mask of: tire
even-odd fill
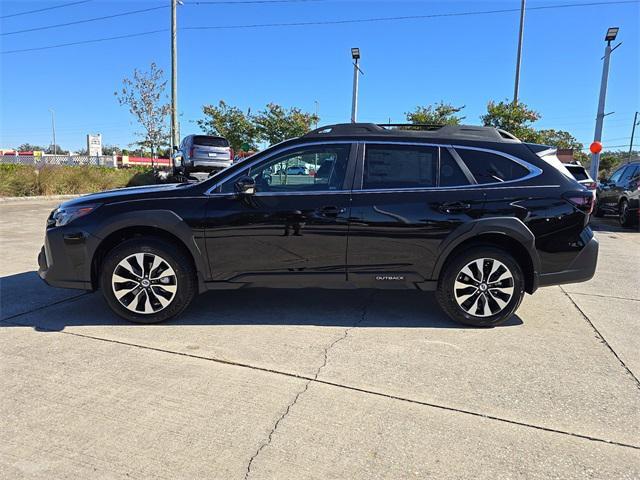
[[[627,200],[623,199],[620,204],[619,209],[619,214],[618,218],[621,226],[627,228],[632,227],[634,224],[633,218],[629,210],[629,205]]]
[[[604,217],[605,213],[601,208],[600,206],[600,202],[596,199],[596,204],[595,206],[593,215],[596,217],[601,218],[599,217]]]
[[[511,255],[502,249],[490,246],[478,246],[462,252],[446,264],[441,274],[436,295],[438,302],[443,310],[454,321],[467,325],[479,327],[488,327],[498,325],[509,319],[517,309],[523,299],[525,282],[521,267]],[[487,274],[498,288],[492,289],[485,280]]]
[[[178,315],[184,311],[195,296],[197,289],[196,274],[190,257],[181,248],[167,241],[151,237],[142,237],[125,241],[110,251],[103,262],[100,274],[100,283],[103,295],[108,305],[117,315],[131,322],[146,324],[163,322]]]

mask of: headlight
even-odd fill
[[[91,205],[84,205],[61,208],[56,209],[53,213],[52,218],[55,222],[56,227],[64,226],[76,219],[84,216],[90,213],[100,206],[97,204],[93,204]]]

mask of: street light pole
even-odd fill
[[[171,0],[171,145],[172,149],[180,143],[179,137],[178,114],[177,76],[177,0]]]
[[[611,43],[616,37],[619,29],[616,27],[609,28],[605,37],[607,44],[605,48],[600,90],[598,108],[594,136],[594,142],[601,142],[602,138],[603,122],[605,115],[605,104],[608,80],[610,55],[612,51]],[[592,153],[592,158],[590,170],[591,177],[596,181],[598,177],[600,158],[600,152],[596,153]]]
[[[48,109],[51,113],[52,130],[53,142],[53,147],[54,155],[57,155],[56,135],[55,130],[55,111],[52,109]]]
[[[520,74],[522,51],[523,41],[524,23],[526,3],[526,0],[521,0],[520,24],[519,25],[519,35],[516,66],[515,81],[514,90],[513,105],[517,105],[519,100],[519,92]]]
[[[359,79],[358,76],[360,71],[359,66],[360,53],[359,48],[351,48],[352,58],[354,61],[353,86],[352,99],[351,123],[356,123],[357,119],[358,99],[358,83]]]
[[[635,132],[635,128],[640,122],[637,121],[638,113],[640,112],[636,111],[634,117],[631,135],[629,150],[628,158],[627,163],[631,162],[631,158],[633,146]]]

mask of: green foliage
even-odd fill
[[[535,130],[531,124],[541,118],[539,113],[530,109],[523,103],[519,103],[515,105],[511,102],[507,101],[496,102],[490,101],[487,106],[487,114],[480,116],[482,123],[486,126],[490,126],[504,130],[514,135],[523,141],[537,143],[538,138]]]
[[[437,104],[431,104],[426,106],[418,106],[411,112],[407,112],[405,113],[407,121],[414,124],[441,125],[459,125],[463,117],[455,115],[462,110],[465,106],[455,107],[452,105],[442,101]]]
[[[68,166],[46,165],[39,167],[25,165],[5,164],[0,164],[0,196],[22,196],[68,194],[81,194],[107,190],[121,187],[143,185],[156,183],[156,179],[150,169],[146,168],[116,169],[107,167],[91,166]]]
[[[291,138],[300,136],[305,134],[311,130],[311,126],[318,121],[317,115],[304,112],[300,109],[295,107],[288,109],[273,103],[269,103],[264,110],[260,112],[253,118],[258,136],[262,140],[270,144],[274,144]]]
[[[30,151],[45,151],[46,149],[47,148],[41,146],[29,144],[30,143],[24,143],[17,147],[16,151],[23,151],[21,152]]]
[[[242,144],[249,145],[250,149],[257,148],[256,142],[257,138],[257,131],[250,115],[244,113],[237,107],[230,106],[221,99],[217,106],[213,105],[204,105],[203,110],[204,118],[197,121],[198,126],[206,133],[210,135],[216,135],[224,137],[228,140],[232,148],[236,151],[242,150]]]
[[[536,130],[532,124],[541,118],[540,114],[521,102],[516,105],[508,101],[497,102],[490,101],[487,106],[487,113],[481,116],[481,120],[485,126],[491,126],[502,129],[518,137],[521,141],[546,145],[574,150],[574,158],[580,159],[583,146],[579,141],[568,132],[560,130],[548,129]]]

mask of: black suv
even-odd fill
[[[586,281],[594,275],[599,247],[588,224],[594,195],[545,157],[556,159],[549,147],[525,144],[504,131],[486,127],[460,126],[402,128],[372,124],[340,124],[317,129],[305,135],[273,146],[197,184],[177,184],[123,189],[85,196],[62,204],[48,219],[45,244],[39,257],[40,275],[49,285],[90,290],[101,288],[107,303],[119,315],[134,322],[151,323],[166,320],[184,311],[198,291],[252,287],[404,288],[435,291],[441,307],[454,320],[476,326],[490,326],[505,321],[516,311],[524,295],[546,285]],[[295,168],[304,174],[289,174]]]
[[[638,224],[639,217],[640,195],[640,162],[636,161],[621,165],[609,178],[604,180],[599,183],[597,191],[597,203],[595,211],[595,216],[602,216],[608,213],[617,215],[621,225],[625,227],[630,227]]]

